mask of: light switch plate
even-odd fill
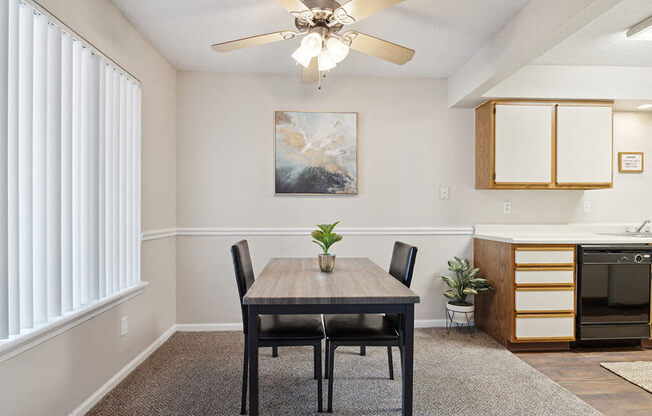
[[[449,198],[449,189],[447,185],[440,185],[439,190],[439,198],[442,200],[448,200]]]
[[[586,213],[590,213],[591,211],[591,201],[589,200],[583,200],[583,212]]]
[[[503,210],[504,214],[511,214],[512,210],[511,202],[509,201],[504,201],[503,204]]]

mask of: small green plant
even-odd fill
[[[321,247],[325,255],[329,255],[328,251],[331,246],[338,241],[342,240],[342,236],[332,232],[336,225],[340,223],[338,221],[332,224],[324,224],[316,225],[319,229],[312,232],[311,235],[313,239],[312,241],[317,244]]]
[[[494,288],[486,279],[477,277],[479,273],[479,268],[471,269],[468,259],[462,260],[455,256],[454,259],[448,261],[449,270],[455,273],[455,277],[443,276],[441,277],[451,289],[447,290],[443,295],[452,300],[448,303],[458,306],[471,306],[472,304],[466,301],[467,296],[472,294],[475,295],[479,293]]]

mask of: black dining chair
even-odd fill
[[[259,320],[259,335],[258,346],[263,347],[272,347],[274,356],[277,355],[278,346],[314,346],[314,376],[318,384],[318,411],[322,412],[322,379],[321,356],[321,343],[324,336],[322,321],[320,315],[260,315]],[[247,381],[248,373],[248,316],[246,307],[243,303],[243,298],[255,279],[247,240],[242,240],[231,247],[232,254],[243,320],[244,344],[244,352],[243,375],[241,403],[241,414],[246,414]]]
[[[389,379],[394,380],[392,352],[392,346],[398,347],[401,354],[401,365],[403,364],[402,337],[403,331],[401,325],[400,314],[350,314],[346,315],[324,315],[324,319],[326,335],[326,353],[325,364],[328,381],[328,412],[332,414],[333,388],[334,358],[335,349],[339,346],[360,346],[360,355],[365,355],[367,346],[386,346],[387,350],[389,369]],[[389,273],[406,286],[410,287],[418,248],[398,241],[394,245]]]

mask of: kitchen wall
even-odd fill
[[[469,227],[478,223],[543,223],[637,221],[649,215],[650,192],[632,194],[630,190],[651,181],[649,175],[615,175],[616,189],[604,191],[475,191],[474,186],[474,112],[468,109],[448,109],[445,80],[354,77],[326,78],[323,90],[300,85],[298,75],[257,75],[180,72],[179,78],[177,165],[177,223],[179,227],[223,229],[311,227],[318,222],[342,220],[341,227]],[[359,113],[359,196],[274,196],[273,160],[273,119],[275,110],[348,111]],[[243,235],[178,236],[177,241],[177,323],[233,323],[241,321],[229,247]],[[383,267],[388,267],[393,241],[399,239],[419,245],[413,288],[423,297],[415,316],[422,321],[444,319],[440,274],[446,272],[446,260],[454,255],[471,256],[471,235],[371,235],[347,237],[333,249],[338,256],[368,256]],[[271,256],[315,256],[318,251],[306,236],[248,235],[257,274]],[[652,152],[652,114],[624,114],[616,114],[616,149]],[[439,200],[439,184],[450,186],[450,200]],[[582,213],[582,198],[592,199],[593,213]],[[512,215],[503,215],[503,201],[512,201]]]
[[[27,351],[0,363],[0,415],[63,415],[71,412],[175,323],[175,258],[176,250],[174,238],[143,242],[142,251],[142,280],[150,282],[143,293]],[[176,220],[176,90],[177,86],[176,71],[114,7],[109,0],[40,0],[41,4],[140,80],[142,84],[142,229],[157,229],[174,227]],[[129,319],[129,333],[120,337],[120,318],[126,315]]]

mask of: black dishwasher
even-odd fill
[[[578,248],[577,332],[576,336],[579,341],[644,339],[650,338],[650,287],[652,256],[652,246],[644,245],[619,245],[615,246],[593,245],[583,245]]]

